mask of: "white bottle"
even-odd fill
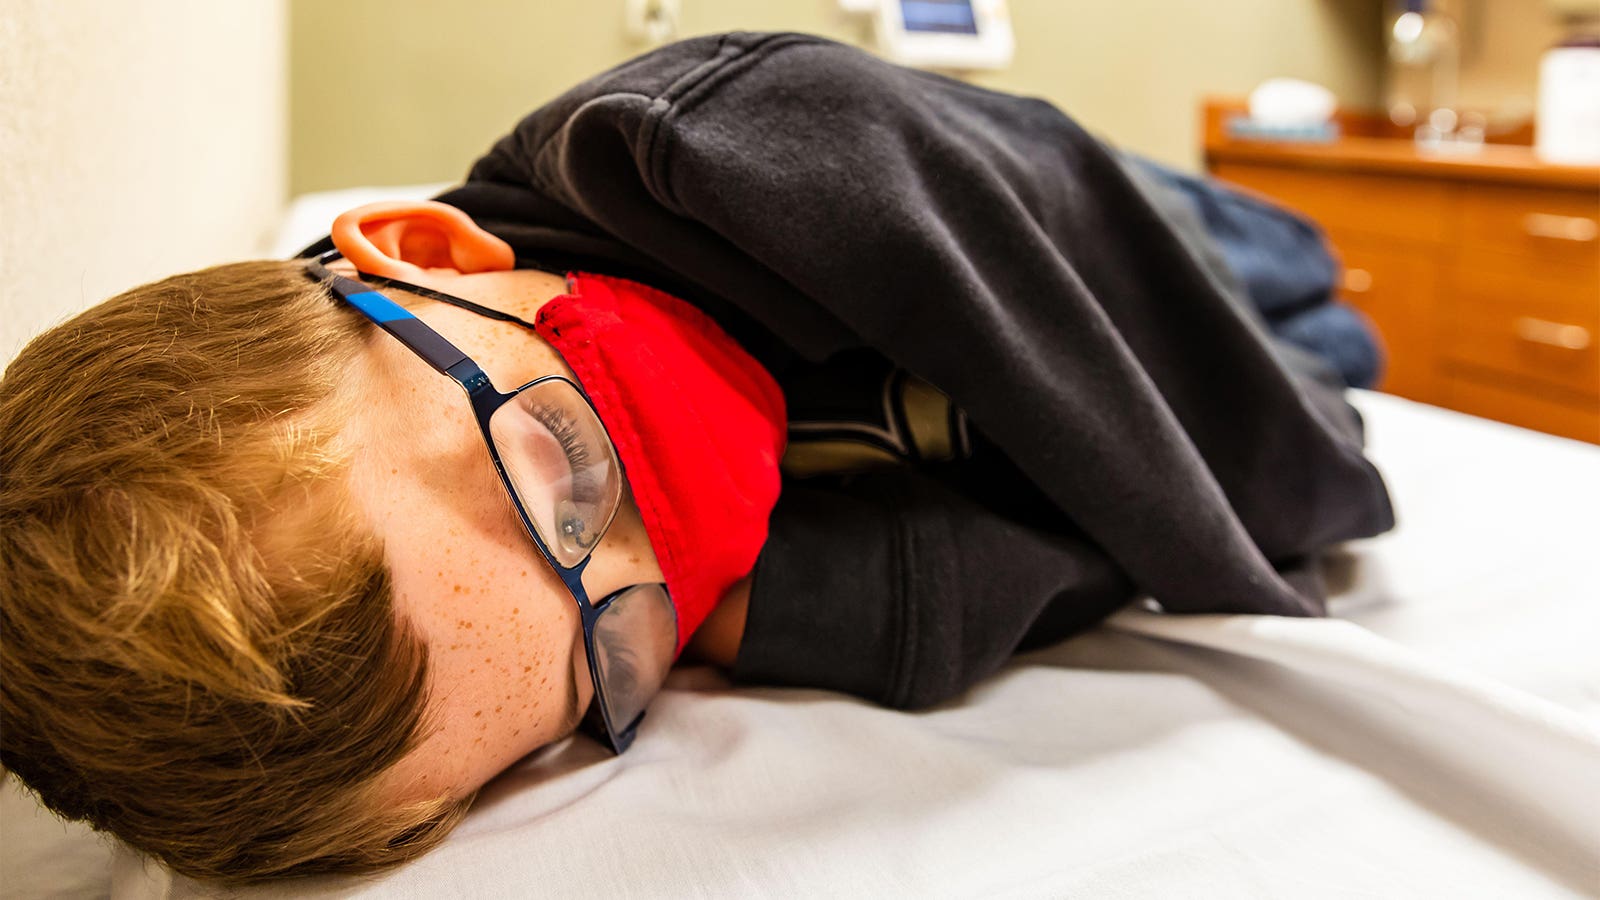
[[[1574,34],[1544,54],[1541,61],[1535,147],[1540,158],[1547,162],[1574,165],[1600,165],[1600,37],[1593,34]]]

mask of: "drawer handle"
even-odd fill
[[[1575,351],[1587,348],[1592,340],[1589,330],[1578,325],[1560,323],[1529,317],[1519,317],[1515,323],[1516,334],[1521,340]]]
[[[1357,294],[1367,292],[1372,288],[1373,278],[1369,271],[1361,268],[1352,268],[1345,271],[1343,285],[1347,292]]]
[[[1578,216],[1567,216],[1542,213],[1530,213],[1524,217],[1524,229],[1527,234],[1534,237],[1577,242],[1593,242],[1600,236],[1600,226],[1594,219]]]

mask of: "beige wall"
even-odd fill
[[[357,185],[445,181],[463,178],[470,163],[524,114],[579,81],[643,50],[623,33],[623,0],[477,0],[460,4],[386,0],[290,0],[291,188],[294,193]],[[804,28],[843,38],[822,13],[824,0],[683,0],[682,35],[732,28]]]
[[[1542,54],[1559,39],[1562,30],[1556,16],[1542,0],[1468,0],[1462,8],[1464,45],[1459,87],[1459,107],[1496,113],[1497,117],[1514,119],[1533,116],[1537,105],[1538,70]],[[1600,2],[1593,7],[1600,12]]]
[[[1534,118],[1537,107],[1539,71],[1544,53],[1561,39],[1566,30],[1559,11],[1600,21],[1600,0],[1432,0],[1436,8],[1441,9],[1459,24],[1460,56],[1454,96],[1439,99],[1460,109],[1486,113],[1492,131],[1520,129]],[[1431,91],[1433,82],[1414,75],[1400,82],[1420,86],[1421,91]],[[1385,22],[1391,22],[1397,10],[1396,0],[1392,0]],[[1445,93],[1449,93],[1448,79],[1442,79]]]
[[[0,19],[0,290],[0,361],[8,360],[29,336],[77,310],[140,282],[233,258],[260,255],[263,236],[275,225],[286,190],[285,10],[281,0],[141,0],[127,3],[90,0],[6,0]]]
[[[1020,38],[1014,67],[976,80],[988,86],[1044,96],[1108,140],[1185,168],[1198,169],[1199,107],[1202,96],[1221,94],[1245,97],[1260,81],[1277,76],[1299,77],[1327,86],[1346,104],[1371,107],[1379,100],[1380,6],[1377,0],[1219,0],[1212,2],[1174,2],[1170,0],[1117,0],[1095,3],[1054,0],[1013,0],[1010,8]]]
[[[292,107],[291,184],[295,192],[353,185],[438,181],[462,177],[471,160],[526,112],[582,78],[640,51],[622,32],[622,0],[485,0],[473,3],[291,0]],[[1379,0],[1220,0],[1188,4],[1169,0],[1010,0],[1019,39],[1015,65],[1008,71],[978,78],[979,83],[1047,97],[1107,138],[1192,169],[1196,159],[1198,100],[1206,92],[1242,94],[1268,76],[1293,75],[1325,83],[1349,102],[1371,107],[1379,100]],[[682,35],[729,29],[800,29],[860,43],[864,30],[838,15],[836,0],[683,0]]]

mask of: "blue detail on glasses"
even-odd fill
[[[400,319],[416,318],[412,314],[377,291],[364,291],[346,296],[345,300],[360,310],[375,322],[380,324]]]

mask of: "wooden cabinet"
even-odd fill
[[[1206,160],[1212,175],[1301,212],[1321,225],[1344,268],[1342,296],[1372,320],[1387,358],[1380,390],[1556,434],[1600,443],[1600,168],[1553,166],[1540,163],[1526,146],[1488,146],[1475,155],[1423,155],[1409,141],[1357,136],[1318,146],[1231,140],[1221,122],[1236,106],[1213,103],[1206,107]],[[1368,130],[1358,120],[1347,132]]]
[[[1378,389],[1425,402],[1435,395],[1433,368],[1429,363],[1434,353],[1433,323],[1434,319],[1433,300],[1437,295],[1437,268],[1427,256],[1405,246],[1346,234],[1336,246],[1344,268],[1342,283],[1342,297],[1362,312],[1374,324],[1387,363]]]

